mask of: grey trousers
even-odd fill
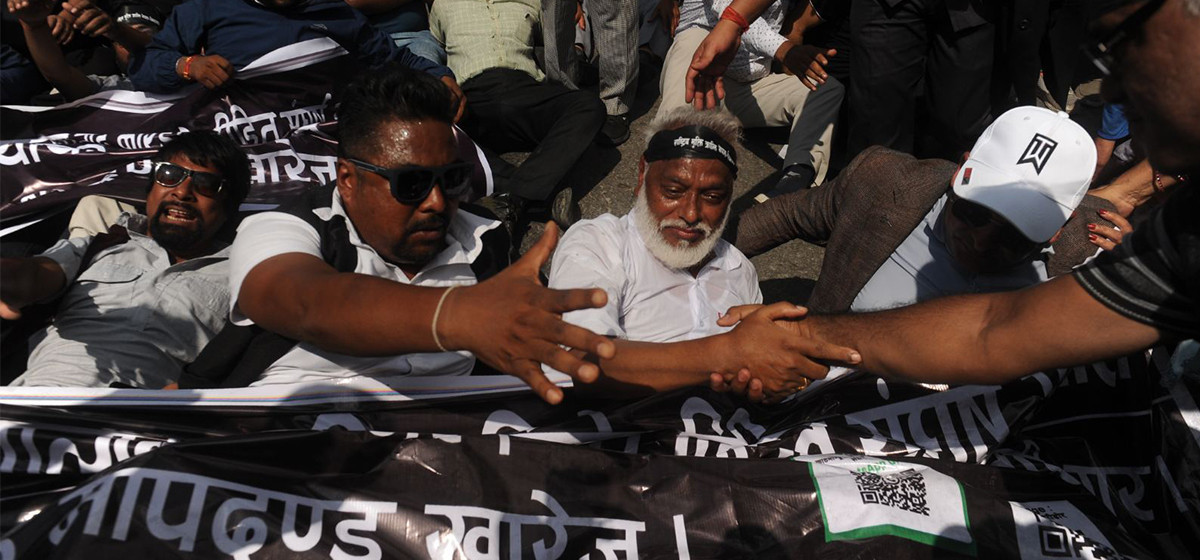
[[[638,8],[636,0],[589,0],[584,3],[588,14],[588,31],[593,35],[599,63],[600,96],[608,115],[624,115],[628,113],[636,95],[638,71]],[[580,89],[575,48],[575,15],[577,2],[573,0],[542,0],[542,25],[545,50],[545,71],[547,78],[571,89]]]

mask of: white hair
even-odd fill
[[[741,131],[741,125],[736,117],[724,109],[700,111],[689,105],[685,105],[659,113],[649,125],[646,136],[646,144],[656,134],[664,130],[671,130],[690,125],[698,125],[711,129],[732,146],[736,147]]]
[[[1194,16],[1200,16],[1200,0],[1183,0],[1185,9],[1189,13]]]

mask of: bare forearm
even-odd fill
[[[54,260],[44,257],[34,257],[32,258],[8,259],[0,260],[0,292],[5,302],[13,303],[18,307],[42,301],[61,291],[67,282],[62,268]]]
[[[108,37],[112,41],[120,44],[131,51],[144,48],[152,41],[152,34],[141,31],[123,23],[115,23]]]
[[[57,88],[70,99],[77,99],[94,93],[96,88],[82,72],[68,63],[50,29],[45,23],[33,23],[22,21],[21,23],[27,44],[32,58],[39,71],[48,82]]]
[[[707,384],[711,372],[728,370],[728,335],[717,335],[701,339],[671,343],[655,343],[625,340],[615,340],[617,351],[612,359],[593,360],[600,366],[601,376],[595,387],[596,391],[619,392],[632,392],[639,389],[644,390],[664,391],[690,386]]]
[[[1017,292],[947,297],[899,309],[875,313],[813,317],[810,327],[818,338],[859,349],[863,359],[863,369],[917,381],[941,383],[1002,383],[1036,371],[1094,362],[1149,347],[1162,337],[1156,330],[1115,313],[1089,296],[1072,276],[1066,276]]]
[[[329,351],[358,356],[382,356],[423,351],[437,351],[430,328],[437,303],[444,289],[421,288],[371,276],[333,271],[309,272],[294,272],[288,267],[311,256],[283,255],[262,264],[247,275],[237,302],[243,314],[265,329],[314,345]],[[443,324],[447,324],[452,318],[442,317]]]
[[[1119,176],[1110,183],[1092,191],[1088,194],[1108,200],[1114,204],[1123,217],[1127,217],[1138,207],[1144,204],[1159,192],[1159,185],[1155,185],[1155,172],[1148,160],[1143,160]],[[1158,180],[1164,192],[1168,190],[1178,182],[1175,177],[1168,175],[1160,175]]]
[[[767,7],[772,3],[771,0],[734,0],[730,6],[745,18],[751,22],[758,18]]]

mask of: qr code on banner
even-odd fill
[[[870,472],[854,472],[854,478],[863,504],[879,504],[926,516],[930,515],[924,477],[912,468],[897,472],[881,474]]]
[[[1088,538],[1081,532],[1054,524],[1038,524],[1040,551],[1043,556],[1053,558],[1086,558],[1107,559],[1124,558],[1106,544],[1097,542]],[[1090,551],[1091,555],[1085,555],[1084,550]]]

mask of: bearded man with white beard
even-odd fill
[[[706,383],[712,370],[736,374],[747,370],[770,386],[795,390],[806,386],[807,365],[794,358],[800,340],[771,331],[770,319],[802,316],[805,310],[787,302],[761,308],[758,313],[731,330],[716,324],[728,308],[763,300],[754,266],[739,250],[721,238],[728,217],[737,171],[735,143],[739,133],[738,120],[727,112],[699,112],[685,105],[660,115],[651,125],[647,146],[640,161],[635,207],[622,218],[607,214],[577,223],[563,236],[552,262],[549,286],[556,289],[599,287],[608,292],[607,306],[564,314],[565,321],[613,338],[618,350],[613,359],[586,358],[600,365],[602,376],[588,388],[609,394],[614,392],[641,393]],[[831,346],[808,349],[845,362],[850,351]]]

